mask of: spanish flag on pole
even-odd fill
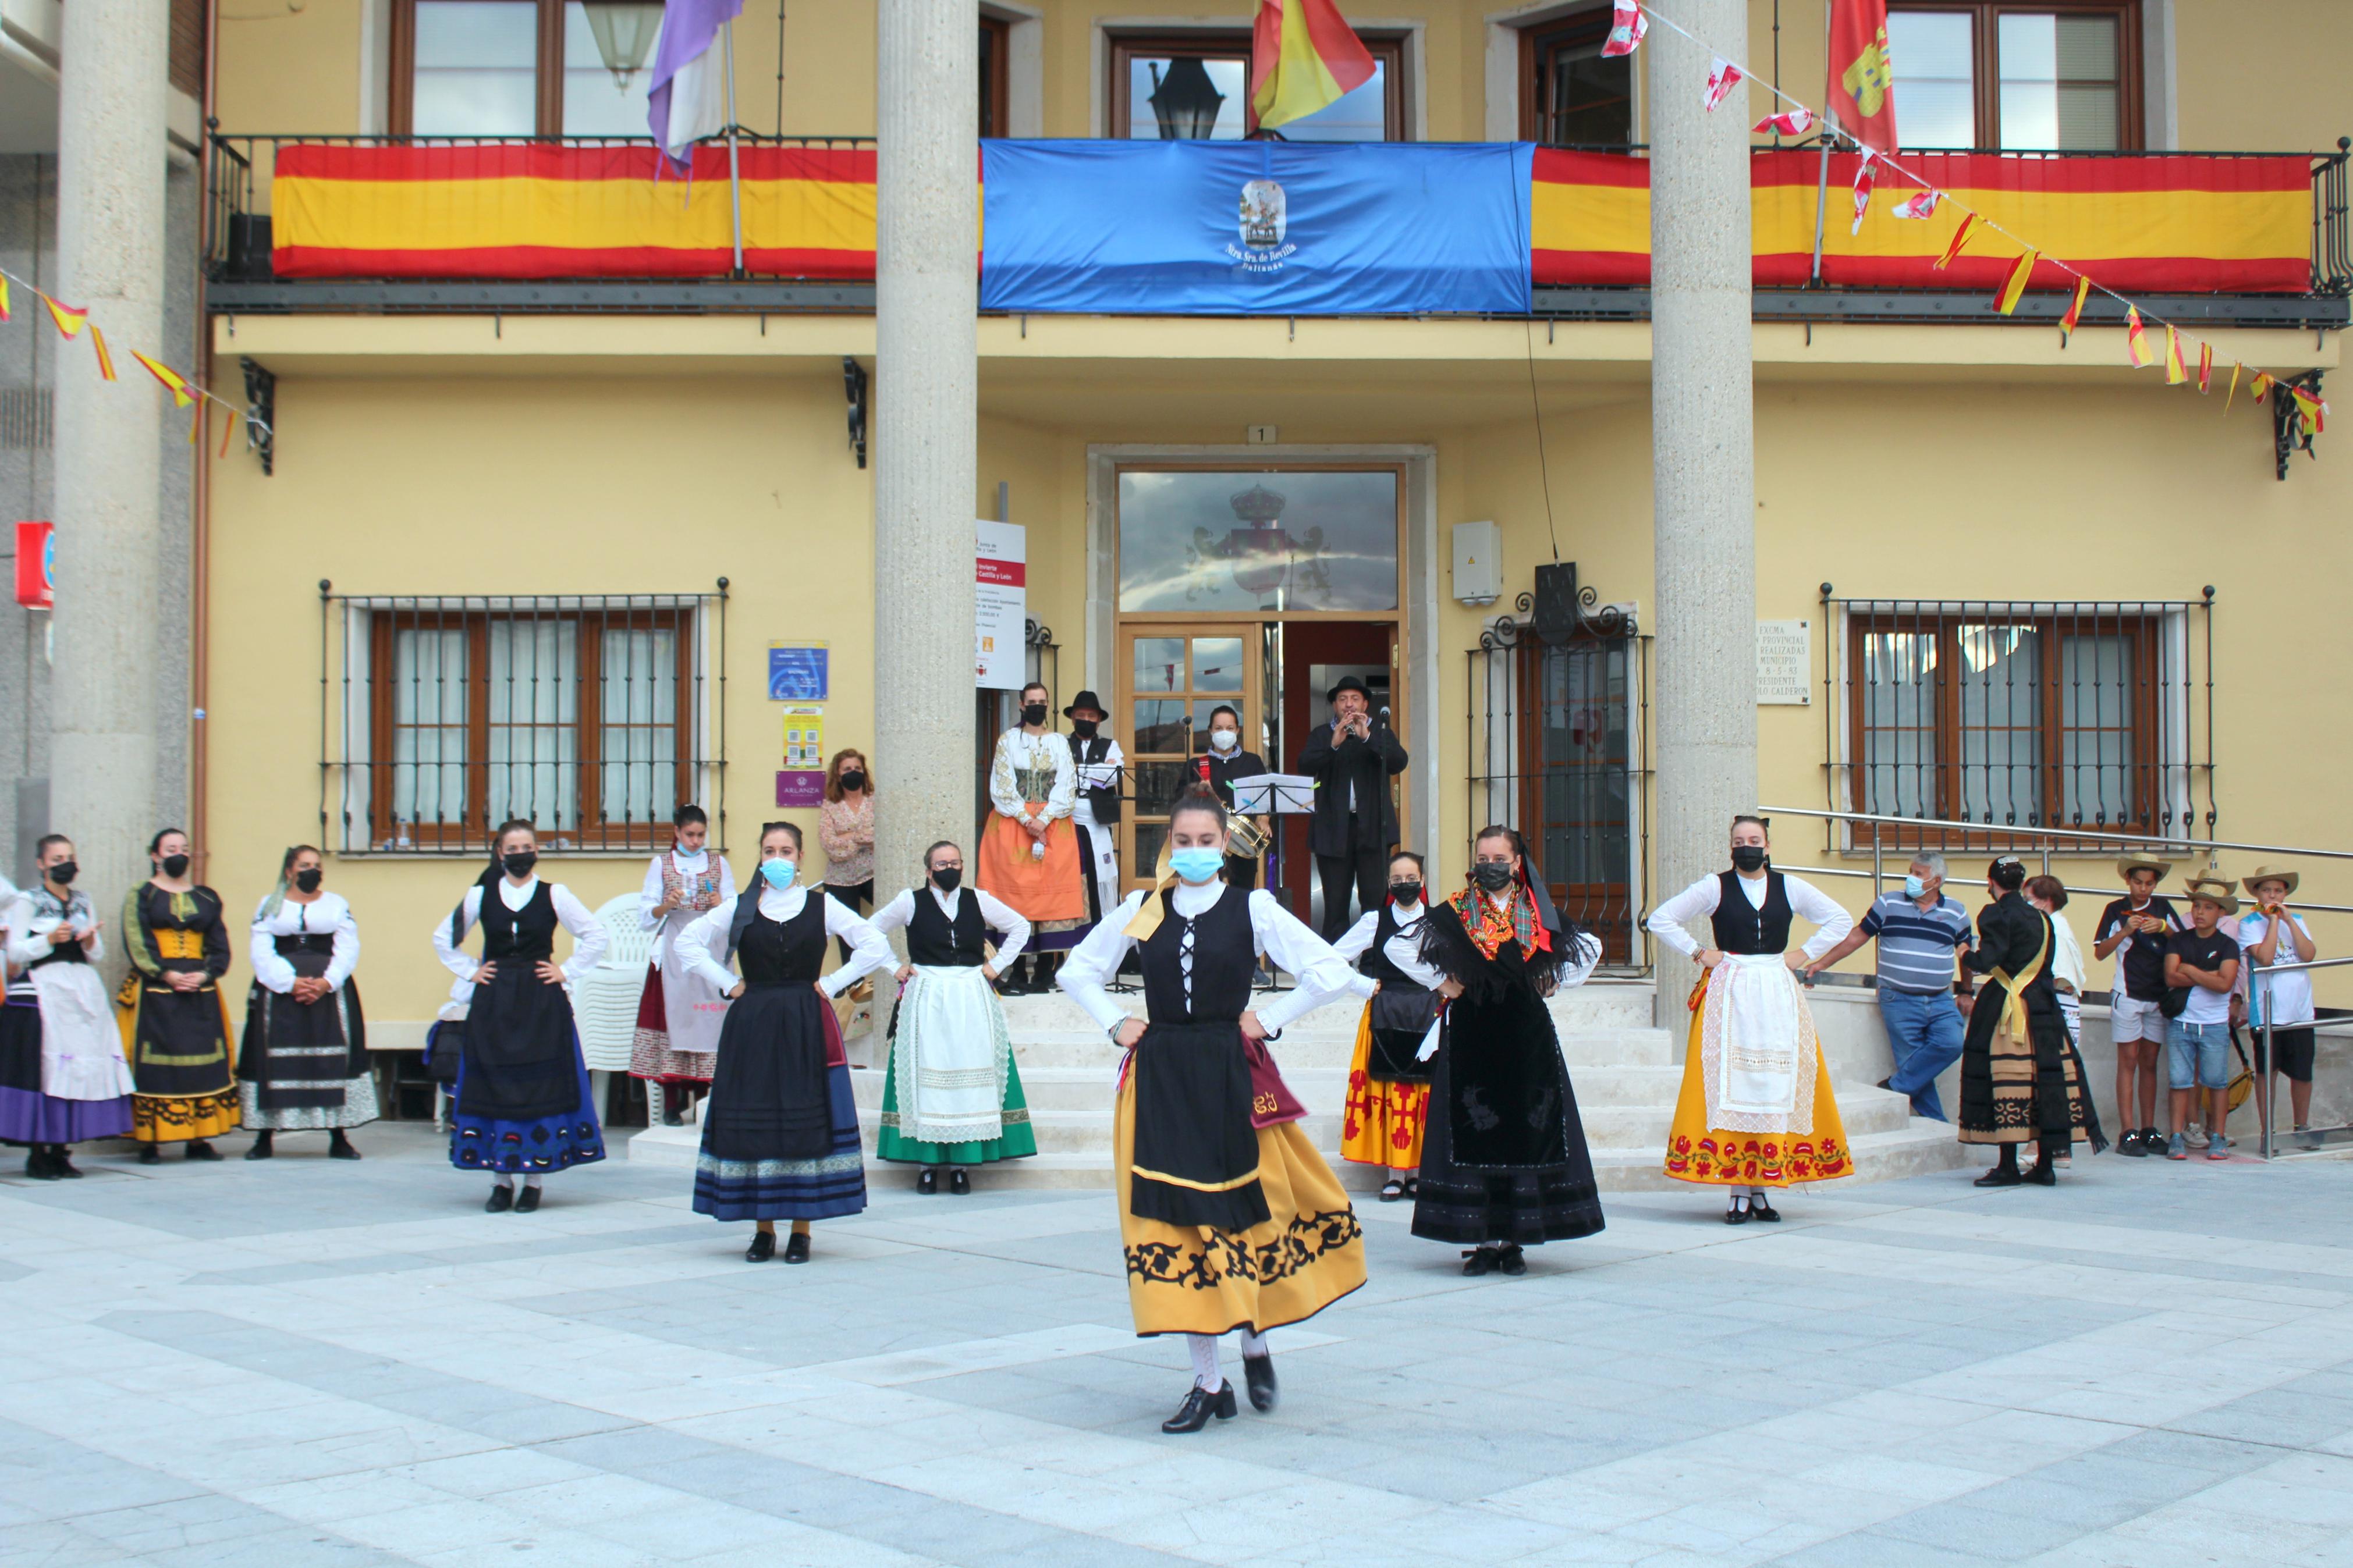
[[[1315,113],[1373,78],[1376,62],[1339,13],[1334,0],[1261,0],[1253,31],[1252,103],[1260,127],[1271,129]]]

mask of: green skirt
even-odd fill
[[[944,1144],[921,1142],[902,1135],[899,1129],[895,1056],[887,1072],[876,1150],[880,1160],[931,1165],[976,1165],[1035,1155],[1038,1150],[1016,1062],[1008,1058],[1001,1135],[997,1140]]]

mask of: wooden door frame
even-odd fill
[[[1115,633],[1118,661],[1110,698],[1113,737],[1131,768],[1145,760],[1136,747],[1133,723],[1134,704],[1141,700],[1176,700],[1187,704],[1188,738],[1191,704],[1210,698],[1228,702],[1240,712],[1246,734],[1262,684],[1263,645],[1258,623],[1201,616],[1179,623],[1155,622],[1139,626],[1122,625]],[[1190,685],[1190,644],[1195,637],[1233,636],[1242,644],[1243,671],[1239,693],[1196,692]],[[1138,640],[1176,638],[1186,643],[1187,679],[1180,694],[1149,694],[1134,689],[1134,646]],[[1140,864],[1134,838],[1144,815],[1140,797],[1131,785],[1117,836],[1123,894],[1151,885],[1155,868]],[[1166,753],[1153,753],[1154,760],[1166,760]],[[1196,760],[1188,749],[1186,762]],[[1166,820],[1155,813],[1154,822]]]

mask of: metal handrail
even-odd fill
[[[2313,858],[2353,860],[2353,850],[2334,850],[2189,837],[2158,833],[2117,833],[2060,827],[2029,827],[1860,812],[1763,805],[1758,814],[1767,817],[1787,816],[1870,825],[1942,829],[1980,837],[2046,838],[2065,843],[2093,841],[2124,847],[2176,847],[2192,849],[2225,849]]]
[[[2274,1050],[2273,1009],[2265,1008],[2260,1029],[2260,1058],[2265,1068],[2257,1076],[2256,1090],[2260,1102],[2262,1157],[2268,1163],[2275,1157],[2275,1107],[2273,1084],[2277,1058]],[[2305,973],[2321,969],[2353,966],[2353,957],[2296,961],[2284,963],[2263,964],[2249,956],[2247,963],[2248,994],[2252,1000],[2254,986],[2261,979],[2284,973]],[[2325,1139],[2333,1134],[2353,1132],[2353,1123],[2333,1128],[2306,1130]],[[2297,1024],[2294,1027],[2317,1027],[2317,1020],[2313,1024]]]

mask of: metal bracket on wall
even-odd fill
[[[857,467],[861,469],[867,468],[867,451],[870,379],[868,374],[854,358],[844,356],[842,363],[848,403],[848,436],[849,445],[855,455]]]
[[[2284,482],[2288,477],[2292,456],[2300,448],[2316,460],[2313,444],[2313,433],[2303,429],[2292,389],[2299,388],[2314,398],[2319,397],[2323,373],[2316,368],[2294,380],[2276,383],[2271,394],[2272,410],[2274,428],[2276,478]]]
[[[274,472],[275,375],[249,357],[241,357],[240,363],[244,377],[248,405],[246,418],[248,449],[258,454],[265,477]]]
[[[1620,637],[1633,635],[1637,629],[1635,619],[1622,605],[1599,604],[1597,589],[1578,583],[1576,563],[1563,563],[1537,566],[1535,592],[1517,595],[1514,605],[1520,618],[1501,615],[1481,635],[1482,648],[1515,646],[1525,632],[1532,630],[1546,646],[1558,646],[1578,637]]]

